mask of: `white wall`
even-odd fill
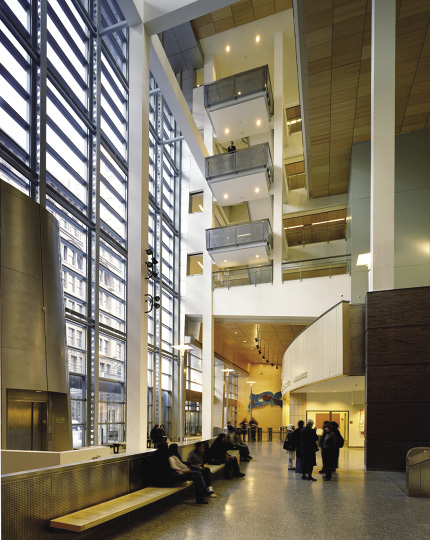
[[[214,298],[214,317],[223,317],[254,318],[264,319],[283,318],[284,322],[310,322],[321,315],[342,300],[350,300],[350,275],[339,275],[331,278],[327,277],[308,279],[301,281],[289,281],[277,286],[270,284],[263,284],[256,286],[244,286],[227,289],[216,289],[213,294]]]
[[[345,374],[345,355],[349,361],[349,316],[349,304],[342,302],[329,311],[302,332],[288,347],[283,358],[282,381],[282,394],[312,383]],[[348,324],[344,324],[347,317]]]
[[[349,411],[349,447],[364,447],[364,435],[361,435],[359,428],[359,422],[360,410],[365,408],[364,401],[364,392],[361,392],[363,399],[363,403],[357,403],[351,394],[358,394],[358,392],[316,393],[307,393],[307,402],[306,409],[309,411]]]

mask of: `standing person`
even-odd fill
[[[295,425],[291,424],[287,426],[287,434],[286,438],[284,442],[284,447],[287,451],[288,457],[288,470],[295,470],[294,463],[295,454],[294,435],[294,426]]]
[[[339,426],[337,422],[333,421],[331,422],[332,430],[334,435],[335,443],[335,447],[333,465],[333,472],[335,472],[339,465],[338,463],[339,457],[339,449],[344,447],[344,439],[341,434],[339,430]]]
[[[157,445],[157,444],[163,441],[159,427],[159,425],[157,424],[155,424],[150,433],[150,437],[153,442],[155,448]]]
[[[195,470],[201,472],[204,479],[207,491],[211,493],[210,497],[216,497],[212,485],[211,476],[211,472],[209,468],[204,466],[205,450],[205,443],[200,441],[196,443],[195,449],[190,452],[187,459],[187,462],[191,470]]]
[[[322,460],[323,466],[321,470],[320,469],[319,474],[326,474],[328,469],[327,468],[327,454],[325,451],[324,446],[324,442],[325,438],[327,435],[327,433],[325,429],[327,425],[331,425],[329,421],[325,421],[324,420],[322,430],[323,428],[323,433],[320,439],[318,444],[321,449]]]
[[[312,481],[316,481],[316,479],[312,477],[313,468],[316,464],[316,453],[318,450],[317,442],[318,440],[318,436],[315,429],[313,428],[314,422],[312,419],[308,419],[305,426],[301,432],[301,446],[303,458],[303,470],[302,479]]]
[[[228,153],[231,153],[236,152],[236,148],[233,141],[231,141],[229,146],[228,149]]]
[[[224,471],[224,477],[230,479],[234,476],[239,477],[243,477],[246,475],[240,472],[239,465],[236,457],[234,457],[228,454],[227,439],[227,435],[224,433],[220,433],[210,448],[208,454],[208,463],[217,464],[225,464]]]
[[[167,442],[167,438],[164,427],[164,424],[161,424],[159,428],[161,440],[165,442]]]
[[[301,439],[301,431],[304,426],[304,420],[299,420],[298,425],[293,434],[293,440],[296,452],[296,461],[295,472],[302,474],[303,469],[302,468],[303,463],[302,462]]]
[[[336,440],[335,435],[333,431],[332,424],[326,421],[324,429],[325,434],[322,445],[322,450],[324,466],[323,469],[325,469],[326,475],[323,477],[325,481],[330,481],[332,477],[332,472],[334,467],[334,463],[336,454]]]
[[[252,442],[256,442],[256,438],[258,422],[254,417],[251,417],[251,419],[249,423],[249,425],[251,428],[251,434]]]

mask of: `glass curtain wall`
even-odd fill
[[[62,269],[66,314],[74,447],[125,440],[126,289],[127,237],[128,125],[128,30],[116,0],[2,0],[0,30],[1,81],[0,120],[0,177],[49,208],[60,224]]]
[[[179,278],[178,274],[179,264],[179,217],[180,199],[179,192],[181,137],[175,121],[166,102],[161,93],[152,74],[150,80],[150,89],[149,164],[149,202],[148,245],[159,264],[155,265],[159,276],[148,280],[148,293],[159,298],[160,308],[152,311],[148,316],[148,432],[157,424],[164,424],[166,435],[172,438],[173,401],[174,389],[177,385],[177,354],[171,347],[177,343],[179,316]]]

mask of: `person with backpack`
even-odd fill
[[[332,429],[334,436],[335,442],[335,446],[333,466],[333,472],[335,472],[339,465],[338,463],[339,457],[339,452],[340,448],[343,448],[344,444],[344,439],[341,434],[338,428],[339,428],[339,424],[337,422],[333,421],[331,423]]]
[[[288,457],[288,470],[295,470],[294,463],[295,455],[294,432],[294,426],[295,425],[291,424],[287,426],[287,435],[283,447],[287,451]]]

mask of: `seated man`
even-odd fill
[[[187,463],[191,470],[195,470],[201,473],[204,479],[207,491],[211,493],[211,497],[216,497],[212,486],[211,477],[211,472],[209,468],[204,466],[205,448],[205,443],[200,441],[196,443],[195,449],[190,452],[187,459]]]
[[[220,433],[210,448],[208,455],[208,463],[217,464],[225,464],[224,471],[224,476],[229,479],[233,477],[243,477],[246,475],[240,472],[239,464],[236,458],[228,454],[228,446],[227,435],[224,433]]]
[[[190,469],[187,465],[183,463],[180,455],[178,445],[174,443],[170,445],[168,451],[169,457],[168,461],[171,469],[181,476],[186,480],[191,480],[194,482],[196,493],[196,504],[207,504],[207,501],[204,500],[204,496],[210,496],[213,494],[206,490],[206,486],[201,472]]]
[[[249,449],[247,445],[242,442],[241,435],[241,430],[239,427],[236,431],[233,426],[229,426],[228,431],[228,449],[238,449],[240,454],[240,459],[244,462],[248,462],[253,459],[250,455]]]

